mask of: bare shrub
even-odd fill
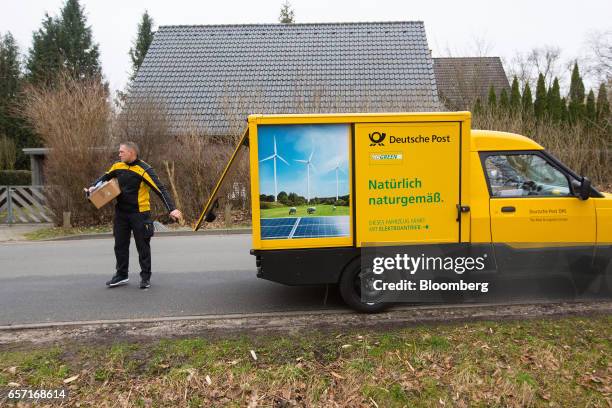
[[[210,136],[205,129],[196,126],[195,121],[188,117],[182,122],[172,121],[163,103],[153,99],[140,98],[131,100],[122,112],[117,115],[113,128],[113,140],[116,145],[123,140],[135,141],[140,147],[140,158],[153,166],[160,179],[167,187],[177,206],[183,213],[187,222],[192,225],[196,222],[204,205],[222,172],[238,140],[237,136],[243,129],[239,129],[238,120],[230,121],[232,134],[225,136]],[[250,209],[248,202],[248,194],[234,194],[229,187],[221,193],[220,207],[224,207],[227,202],[231,203],[233,208],[242,215],[245,209]],[[248,159],[239,165],[241,175],[232,175],[228,181],[231,186],[241,186],[243,191],[249,192]],[[152,198],[151,203],[153,215],[163,222],[171,222],[159,200]],[[235,216],[234,222],[245,222],[246,215]],[[219,211],[220,218],[223,222],[223,211]]]
[[[71,211],[73,225],[98,224],[110,221],[111,211],[108,207],[99,212],[84,198],[83,187],[89,185],[102,174],[112,155],[110,131],[111,109],[106,90],[98,79],[78,80],[62,75],[55,87],[27,87],[25,91],[22,113],[50,151],[47,157],[44,171],[48,185],[45,192],[50,206],[55,216],[54,220],[57,225],[61,224],[63,211]]]
[[[191,132],[182,134],[169,152],[173,162],[166,163],[166,173],[170,173],[169,166],[173,169],[179,198],[188,221],[193,224],[198,220],[201,211],[212,192],[239,140],[238,134],[221,137],[214,137],[203,135],[194,128]],[[250,193],[249,162],[248,155],[238,158],[237,164],[227,178],[219,195],[219,208],[217,212],[220,222],[225,222],[223,209],[229,204],[232,209],[233,223],[250,223]]]
[[[544,147],[562,162],[579,174],[589,177],[597,187],[612,184],[612,152],[607,142],[605,133],[589,127],[582,123],[571,125],[557,124],[547,120],[537,121],[533,118],[523,120],[520,116],[507,113],[498,113],[485,110],[473,116],[472,128],[477,129],[496,130],[520,134],[533,139]]]

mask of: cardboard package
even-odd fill
[[[88,196],[89,200],[99,209],[110,202],[115,198],[121,193],[117,179],[114,178],[109,181],[103,183],[92,192]]]

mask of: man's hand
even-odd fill
[[[183,220],[183,216],[180,210],[176,209],[171,212],[170,213],[170,218],[171,216],[174,220],[181,221]]]
[[[91,187],[84,187],[83,191],[84,190],[86,192],[90,193],[94,191],[96,189],[93,186]]]

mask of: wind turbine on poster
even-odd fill
[[[274,154],[264,159],[260,160],[260,163],[262,163],[269,160],[273,160],[274,178],[274,201],[277,202],[278,191],[277,190],[277,167],[276,160],[278,159],[285,163],[285,164],[289,165],[289,163],[277,153],[277,146],[275,136],[273,136],[274,143],[273,148],[274,146]]]
[[[342,168],[340,168],[340,162],[338,161],[336,166],[334,168],[336,176],[336,182],[337,186],[336,191],[336,201],[338,201],[339,197],[339,179],[338,174],[339,171],[343,173],[344,174],[346,174]]]
[[[293,159],[297,162],[298,162],[302,163],[306,165],[307,173],[307,203],[309,203],[310,199],[310,176],[309,178],[310,173],[310,169],[312,167],[316,172],[316,168],[312,162],[314,151],[314,142],[312,142],[313,145],[310,156],[309,156],[308,160],[303,160]]]

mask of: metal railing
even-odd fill
[[[46,204],[46,199],[44,195],[42,186],[0,186],[0,224],[33,223],[45,223],[52,222],[52,218],[53,214]]]

